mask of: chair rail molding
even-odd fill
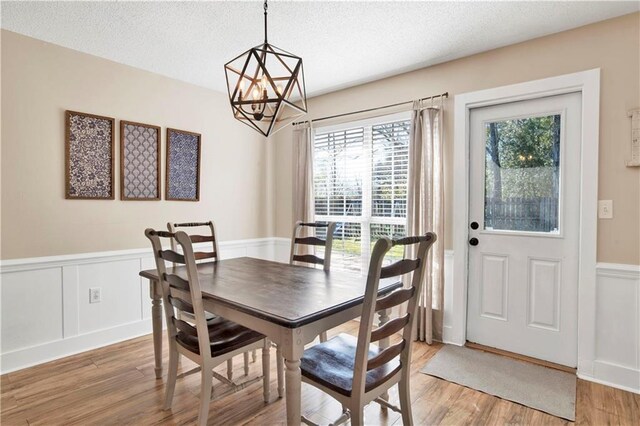
[[[139,271],[156,268],[150,248],[125,250],[6,260],[0,263],[1,294],[0,303],[0,370],[2,374],[151,333],[151,304],[148,281],[138,276]],[[288,249],[289,239],[261,238],[220,242],[221,259],[247,256],[288,263]],[[101,302],[89,303],[89,288],[101,287]],[[47,318],[34,324],[33,318]]]

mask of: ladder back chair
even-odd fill
[[[192,243],[212,242],[212,251],[204,251],[194,252],[195,259],[198,260],[209,259],[212,261],[218,260],[219,256],[219,252],[217,238],[215,230],[215,225],[212,221],[205,222],[167,223],[168,232],[175,233],[180,229],[177,228],[192,228],[209,227],[209,235],[188,234]],[[171,247],[173,251],[177,251],[178,244],[173,237],[171,240]]]
[[[250,350],[262,348],[263,393],[264,401],[269,402],[270,341],[261,334],[220,317],[206,319],[195,256],[190,237],[182,231],[175,233],[145,229],[145,235],[151,242],[162,289],[169,344],[169,366],[164,409],[171,408],[176,383],[179,357],[185,356],[200,366],[192,371],[181,374],[182,377],[201,370],[200,406],[198,420],[199,425],[206,425],[212,391],[212,381],[214,377],[219,380],[232,385],[237,391],[260,379],[258,378],[237,385],[212,370],[219,365],[235,356]],[[161,239],[175,239],[182,252],[162,249]],[[175,312],[183,312],[191,314],[195,320],[193,324],[178,318]],[[185,266],[179,272],[175,267],[168,272],[165,262]]]
[[[219,250],[214,221],[203,222],[167,223],[167,228],[170,233],[175,233],[181,228],[190,228],[188,229],[208,227],[208,235],[197,234],[193,233],[188,233],[190,239],[192,243],[211,243],[212,247],[211,251],[202,251],[194,252],[194,256],[197,261],[204,260],[211,261],[215,261],[219,260]],[[227,379],[233,380],[233,359],[227,360]],[[249,353],[243,353],[244,369],[244,375],[247,376],[249,372]],[[180,314],[179,319],[184,319],[193,322],[194,320],[193,316],[185,312]],[[171,238],[171,250],[178,252],[178,245],[175,238]],[[210,313],[206,313],[207,319],[211,319],[216,316]],[[253,362],[256,362],[256,354],[254,350],[252,353]]]
[[[336,226],[336,222],[320,222],[306,223],[301,221],[297,221],[294,227],[291,243],[290,264],[301,263],[305,263],[314,267],[317,265],[322,265],[325,271],[330,271],[331,258],[333,241],[333,236]],[[295,248],[299,246],[320,246],[324,248],[324,255],[322,259],[314,254],[296,254],[300,252]],[[324,240],[314,235],[305,237],[299,235],[304,228],[310,228],[316,230],[320,228],[326,228],[326,236]],[[324,330],[320,335],[320,341],[324,343],[327,339],[327,334]]]
[[[433,232],[423,236],[407,237],[396,240],[381,238],[374,246],[369,268],[362,315],[357,339],[349,334],[341,334],[324,343],[316,345],[305,351],[301,360],[302,380],[327,393],[342,404],[344,412],[335,424],[351,419],[351,425],[363,425],[363,407],[373,401],[402,414],[403,425],[412,425],[409,376],[413,327],[417,313],[417,301],[423,285],[428,251],[437,238]],[[413,273],[410,286],[395,291],[381,298],[377,297],[380,279],[399,277]],[[387,251],[396,246],[407,246],[418,244],[416,259],[405,258],[383,268],[382,263]],[[407,312],[372,331],[374,313],[407,303]],[[399,384],[400,409],[390,404],[383,396],[395,384]],[[384,349],[373,343],[389,337],[399,332],[403,335],[399,342]],[[311,422],[303,418],[304,423]]]
[[[289,264],[292,265],[299,263],[314,267],[322,264],[324,271],[330,271],[333,236],[336,226],[336,222],[318,222],[306,223],[302,221],[297,221],[294,226],[291,242],[290,257]],[[314,254],[300,253],[299,246],[320,246],[324,248],[324,255],[322,259]],[[284,372],[284,360],[280,348],[276,345],[277,372],[279,381]],[[320,228],[326,228],[326,238],[323,240],[315,235],[311,236],[301,236],[301,231],[308,229],[316,230]],[[327,331],[320,332],[320,342],[327,342]],[[278,391],[279,398],[282,398],[285,390],[279,386]]]
[[[321,222],[306,223],[301,221],[297,221],[294,227],[292,240],[291,241],[290,264],[294,264],[294,262],[310,264],[311,265],[322,265],[325,272],[330,270],[333,235],[335,231],[336,223],[332,222],[321,223]],[[320,258],[314,254],[297,254],[296,247],[303,246],[320,246],[324,247],[324,257]],[[326,237],[324,240],[315,236],[310,236],[304,237],[299,235],[304,228],[310,228],[314,229],[323,228],[327,228],[326,233]]]

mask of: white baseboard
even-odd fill
[[[20,349],[1,355],[2,374],[11,372],[87,351],[152,333],[151,319],[143,320],[110,328],[37,345]]]
[[[137,275],[140,270],[155,268],[151,249],[138,249],[1,261],[0,276],[2,283],[0,338],[0,373],[6,373],[147,334],[151,333],[149,286],[147,281]],[[256,239],[219,242],[222,259],[246,256],[288,262],[288,239],[261,238]],[[89,304],[88,288],[100,287],[102,291],[102,302]]]
[[[640,394],[640,389],[637,384],[640,380],[640,373],[639,371],[617,366],[610,366],[614,368],[606,368],[604,373],[602,372],[596,376],[585,374],[578,371],[577,376],[581,379],[616,388],[636,394]],[[604,379],[601,377],[613,378],[609,380]]]

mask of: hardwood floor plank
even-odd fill
[[[2,375],[4,376],[0,376],[0,410],[9,410],[18,406],[17,402],[13,394],[13,387],[11,384],[7,375]]]
[[[61,425],[178,425],[195,423],[198,414],[200,378],[198,373],[177,381],[172,409],[163,411],[165,378],[155,379],[152,336],[138,338],[2,376],[0,380],[0,423],[7,426],[32,424]],[[438,343],[431,346],[415,342],[412,352],[411,371],[411,398],[415,425],[568,425],[566,421],[538,411],[418,372],[443,345]],[[277,398],[275,366],[275,350],[272,350],[271,397],[269,404],[263,402],[261,385],[257,383],[237,392],[215,399],[230,389],[221,383],[214,384],[214,399],[210,404],[209,425],[280,425],[285,423],[285,400]],[[576,425],[637,425],[640,417],[640,396],[578,379]],[[302,385],[302,413],[316,423],[329,424],[341,414],[341,405],[327,395],[308,385]],[[376,425],[402,425],[401,416],[393,411],[383,409],[373,402],[365,408],[365,423]],[[359,323],[353,321],[329,332],[330,336],[343,332],[357,334]],[[243,380],[242,356],[234,359],[234,379]],[[250,377],[261,375],[261,364],[258,356],[258,362],[250,364]],[[398,392],[396,386],[389,391],[391,403],[398,405]],[[186,371],[195,366],[190,360],[182,359],[180,371]],[[226,365],[215,370],[226,375]],[[165,366],[167,362],[166,347],[163,355]]]

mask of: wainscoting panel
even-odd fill
[[[597,269],[595,318],[596,330],[594,338],[595,354],[591,369],[579,370],[578,375],[582,378],[617,387],[640,394],[640,266],[632,265],[598,264]]]
[[[78,266],[78,308],[79,334],[84,334],[107,328],[115,327],[119,325],[142,320],[141,311],[141,295],[137,288],[140,278],[138,274],[140,270],[140,260],[136,259],[126,260],[101,262],[81,265]],[[97,303],[89,303],[90,288],[101,288],[101,301]]]
[[[1,295],[2,306],[1,313],[2,326],[1,331],[1,349],[2,353],[14,351],[24,347],[41,344],[63,338],[63,301],[62,272],[60,268],[49,268],[32,271],[19,271],[2,274]]]
[[[445,259],[444,266],[445,270],[444,285],[444,304],[443,327],[443,341],[446,343],[451,343],[451,339],[449,337],[453,332],[453,320],[452,316],[453,308],[453,271],[454,255],[452,250],[445,250]]]
[[[0,266],[1,288],[1,328],[0,373],[5,373],[146,334],[151,333],[151,303],[148,281],[138,276],[139,271],[156,268],[150,249],[129,250],[3,261]],[[260,239],[220,242],[220,250],[223,259],[247,256],[288,262],[289,239],[265,238]],[[101,288],[101,302],[90,303],[89,288]]]

